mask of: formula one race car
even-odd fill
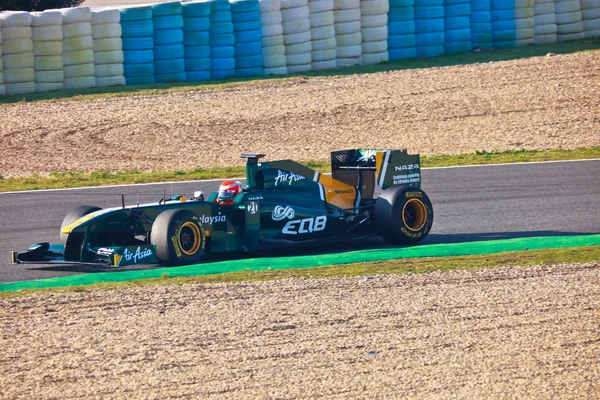
[[[199,263],[208,253],[252,251],[296,245],[306,245],[379,235],[392,244],[414,244],[426,237],[432,227],[433,211],[429,197],[421,190],[420,155],[410,155],[404,150],[345,150],[331,153],[332,175],[325,175],[290,160],[260,162],[263,154],[242,154],[247,159],[246,188],[228,204],[221,204],[215,191],[206,200],[199,191],[189,200],[182,196],[175,196],[167,201],[141,205],[101,209],[89,206],[80,206],[70,211],[65,217],[60,230],[62,244],[36,243],[23,253],[12,252],[12,263],[102,264],[112,266],[139,264],[185,265]],[[378,197],[374,198],[376,184],[383,190]]]

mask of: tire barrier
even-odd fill
[[[263,75],[263,54],[260,7],[258,0],[236,0],[231,2],[231,10],[234,32],[235,43],[234,54],[235,54],[236,76],[243,77]]]
[[[405,59],[416,58],[417,54],[416,47],[415,27],[414,16],[414,4],[415,0],[390,0],[389,4],[388,23],[388,49],[389,59],[393,61]]]
[[[334,17],[334,0],[309,0],[308,4],[310,15],[309,19],[311,27],[311,70],[322,70],[333,69],[337,67],[336,60],[336,49],[337,45],[335,36]]]
[[[388,36],[388,24],[389,0],[360,0],[361,21],[362,51],[361,61],[363,65],[372,65],[381,63],[389,60],[387,40]]]
[[[260,18],[262,27],[261,31],[263,51],[263,75],[283,75],[288,73],[283,34],[281,7],[281,0],[259,0]]]
[[[298,73],[310,71],[312,66],[312,49],[309,13],[308,0],[281,0],[282,26],[285,50],[288,73]]]
[[[444,46],[445,54],[457,54],[470,52],[472,47],[471,40],[471,20],[470,22],[471,9],[470,0],[444,0]]]
[[[92,31],[95,71],[96,87],[105,87],[119,85],[125,85],[125,81],[123,64],[124,58],[121,39],[122,31],[120,23],[120,13],[118,9],[108,9],[104,10],[92,10]]]
[[[563,41],[581,39],[585,37],[584,29],[580,4],[580,0],[556,0],[555,5],[555,11],[557,27],[557,41]]]
[[[157,82],[201,81],[239,76],[277,75],[360,65],[370,65],[386,61],[462,53],[492,48],[507,48],[600,36],[600,1],[596,0],[202,0],[93,10],[83,7],[38,12],[0,11],[0,95],[23,94],[61,89],[150,84]]]
[[[474,49],[491,49],[492,47],[491,5],[490,0],[470,0],[471,12],[470,17],[471,39],[471,44]]]
[[[235,38],[231,13],[231,8],[230,3],[226,0],[212,0],[210,17],[209,39],[211,62],[211,79],[223,79],[235,76]]]
[[[415,16],[416,48],[418,57],[434,57],[444,54],[445,49],[444,45],[445,41],[444,28],[444,0],[415,0],[414,8]]]
[[[175,82],[186,81],[184,53],[184,39],[183,28],[184,22],[182,14],[182,3],[178,2],[169,2],[167,3],[152,4],[152,21],[154,29],[153,33],[154,49],[154,78],[156,83]]]
[[[600,37],[600,2],[597,0],[581,0],[580,2],[584,32],[586,38]]]
[[[554,0],[535,0],[534,11],[534,44],[549,44],[557,42],[557,29],[555,11],[555,5]]]
[[[154,27],[152,17],[152,6],[139,6],[137,7],[128,7],[120,8],[120,21],[122,32],[122,46],[124,57],[123,63],[125,80],[127,85],[142,85],[155,83],[154,72]]]
[[[362,61],[362,40],[360,0],[334,0],[334,24],[336,39],[336,63],[337,67],[346,67],[360,65]]]
[[[0,31],[2,38],[2,56],[4,89],[7,95],[32,93],[36,90],[34,81],[35,77],[34,68],[34,57],[31,25],[32,17],[29,12],[7,12],[0,14]]]
[[[211,77],[211,65],[209,40],[210,12],[211,7],[209,2],[188,2],[182,4],[183,29],[184,58],[186,81],[198,81],[209,80]]]

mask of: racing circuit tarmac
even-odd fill
[[[432,231],[422,244],[449,243],[527,237],[600,233],[600,160],[580,160],[582,161],[535,163],[428,169],[422,170],[423,188],[432,200],[435,215]],[[3,218],[0,233],[0,282],[7,282],[103,271],[107,268],[63,266],[9,265],[9,250],[25,250],[34,242],[45,241],[58,242],[58,231],[64,215],[73,207],[84,204],[105,207],[118,206],[121,202],[121,194],[125,194],[125,204],[145,203],[160,200],[164,193],[190,195],[196,190],[202,190],[206,193],[217,190],[221,180],[164,184],[115,186],[110,187],[13,193],[0,193],[0,214]],[[387,247],[382,241],[364,244],[340,244],[326,248],[286,251],[285,255],[303,254]]]

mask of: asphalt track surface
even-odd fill
[[[579,161],[422,169],[423,188],[432,200],[435,215],[432,231],[422,244],[451,243],[513,238],[600,233],[600,160],[583,160]],[[163,195],[180,194],[190,196],[196,189],[208,193],[217,190],[220,180],[214,181],[166,183],[147,185],[133,185],[96,188],[9,193],[0,193],[0,282],[39,279],[83,273],[106,272],[107,268],[79,266],[10,265],[10,250],[24,251],[33,243],[41,241],[58,242],[61,222],[68,210],[79,205],[95,205],[101,207],[112,207],[121,205],[121,194],[125,195],[125,204],[145,203],[159,200]],[[298,249],[282,252],[285,256],[390,247],[381,240],[367,243],[338,244],[314,249]]]

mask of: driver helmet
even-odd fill
[[[241,183],[238,181],[230,180],[226,180],[220,185],[218,193],[218,203],[223,204],[231,204],[237,195],[243,191]]]

